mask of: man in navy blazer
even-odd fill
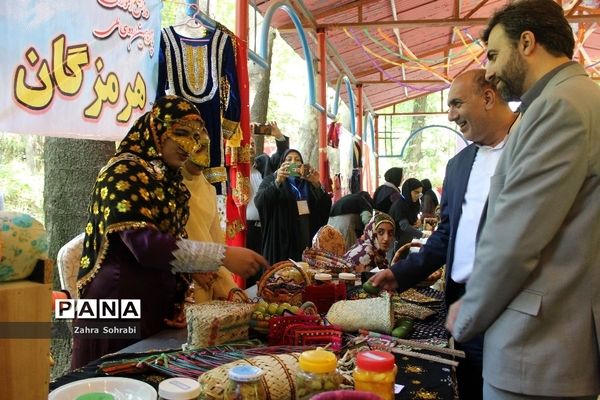
[[[466,71],[453,81],[448,98],[448,119],[457,124],[465,138],[473,142],[449,161],[446,168],[441,205],[441,222],[418,254],[414,253],[387,270],[381,271],[371,279],[374,285],[388,289],[405,290],[413,286],[446,263],[446,303],[450,304],[458,299],[464,293],[465,283],[472,270],[477,230],[489,189],[489,178],[493,172],[509,131],[516,117],[494,87],[485,78],[485,69]],[[461,361],[457,370],[460,399],[482,399],[482,337],[461,345],[467,356],[465,360]]]

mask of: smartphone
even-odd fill
[[[301,164],[297,163],[290,163],[288,167],[289,176],[298,177],[300,176],[300,171],[299,171]]]
[[[271,126],[267,124],[257,124],[253,125],[253,133],[257,135],[271,135],[272,131]]]

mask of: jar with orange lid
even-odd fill
[[[370,350],[357,353],[356,367],[353,372],[353,376],[355,384],[355,390],[365,391],[377,394],[384,400],[390,400],[394,399],[394,392],[395,380],[397,369],[394,356],[390,353],[376,350]]]
[[[315,350],[304,351],[300,356],[298,362],[298,371],[296,377],[296,384],[297,400],[308,400],[314,395],[318,393],[335,390],[339,388],[341,378],[337,370],[337,359],[334,353],[323,349],[318,348]]]

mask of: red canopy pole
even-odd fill
[[[363,128],[363,88],[362,84],[357,84],[357,108],[356,112],[357,122],[357,131],[356,133],[360,140],[361,158],[362,156],[361,165],[364,165],[365,153],[365,146]],[[364,168],[361,168],[361,177],[360,182],[361,190],[365,190],[365,180],[363,177],[364,172]]]
[[[375,141],[374,148],[375,146],[374,151],[376,155],[375,164],[375,174],[376,178],[375,187],[376,189],[379,185],[379,142],[378,138],[379,122],[379,116],[375,114],[374,119],[374,143]]]
[[[321,183],[324,187],[329,187],[329,175],[327,155],[327,104],[326,106],[327,96],[326,92],[327,88],[327,75],[326,54],[325,33],[324,29],[319,28],[317,31],[318,51],[319,65],[318,84],[318,102],[323,108],[320,114],[319,121],[319,171]]]

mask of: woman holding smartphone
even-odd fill
[[[300,260],[304,249],[310,247],[311,239],[321,226],[327,223],[331,205],[331,199],[321,186],[319,179],[319,173],[308,164],[304,164],[302,156],[298,150],[290,149],[283,154],[281,164],[274,174],[266,176],[260,186],[255,199],[255,203],[259,211],[260,220],[263,231],[263,255],[271,264],[291,258],[295,260]]]

